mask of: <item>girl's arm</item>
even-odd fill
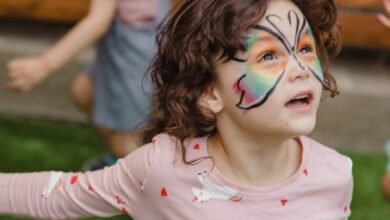
[[[116,11],[117,0],[92,0],[88,14],[57,43],[51,48],[41,55],[32,57],[23,58],[19,58],[10,61],[7,65],[9,79],[8,87],[13,90],[20,91],[27,91],[37,85],[51,74],[59,69],[82,50],[94,43],[107,31],[111,24]]]
[[[124,159],[120,159],[115,165],[98,171],[82,173],[45,172],[29,173],[14,173],[12,174],[0,173],[0,214],[5,214],[30,217],[44,219],[72,219],[95,216],[106,217],[122,214],[137,215],[138,205],[144,198],[143,192],[144,188],[144,184],[150,172],[152,162],[154,162],[157,155],[154,144],[148,144],[138,149]]]

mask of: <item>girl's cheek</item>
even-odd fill
[[[256,72],[259,74],[263,75],[263,77],[270,78],[278,78],[283,71],[286,67],[288,60],[286,59],[280,59],[275,61],[269,62],[266,64],[255,64],[250,66],[249,69],[250,69],[254,72]]]
[[[312,54],[314,55],[305,55],[300,57],[300,60],[306,64],[310,69],[317,77],[322,83],[323,81],[323,73],[320,60],[319,59],[316,55]]]
[[[320,58],[315,58],[313,61],[312,67],[314,71],[314,72],[319,78],[322,84],[324,81],[324,76],[320,60],[318,59]]]
[[[302,56],[301,59],[303,61],[308,65],[309,65],[309,66],[314,64],[314,59],[315,61],[316,57],[315,55],[305,55],[307,56]]]
[[[315,57],[317,58],[314,58],[310,64],[310,65],[314,70],[314,71],[319,73],[319,74],[323,75],[323,73],[321,63],[319,59],[320,58]]]

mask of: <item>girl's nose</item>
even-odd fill
[[[298,60],[296,57],[291,57],[286,69],[288,76],[288,80],[292,82],[298,79],[304,79],[309,77],[310,75],[309,71],[306,65]]]

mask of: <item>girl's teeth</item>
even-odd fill
[[[301,95],[303,96],[299,96],[294,99],[301,99],[309,97],[306,95]]]

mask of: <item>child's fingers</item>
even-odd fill
[[[383,24],[387,27],[390,28],[390,19],[384,15],[383,14],[379,14],[378,16],[377,14],[377,19]]]
[[[23,73],[23,71],[19,69],[10,69],[12,70],[8,70],[7,74],[8,78],[12,80],[13,79],[19,78],[22,77]]]
[[[27,91],[28,89],[28,88],[24,79],[20,77],[18,78],[17,78],[13,80],[12,80],[7,84],[7,88],[12,91],[19,92]]]
[[[9,78],[12,78],[19,77],[27,72],[31,70],[31,68],[30,66],[26,66],[25,64],[26,63],[21,60],[16,60],[9,62],[6,67],[7,71],[7,74]]]
[[[20,69],[20,66],[18,60],[13,60],[9,62],[6,64],[7,71],[11,72],[13,71],[17,71],[15,70]]]
[[[30,72],[31,72],[32,67],[30,66],[26,66],[25,63],[17,61],[13,62],[11,62],[7,67],[7,72],[8,78],[12,79],[14,78],[21,77],[25,77],[26,74]]]

